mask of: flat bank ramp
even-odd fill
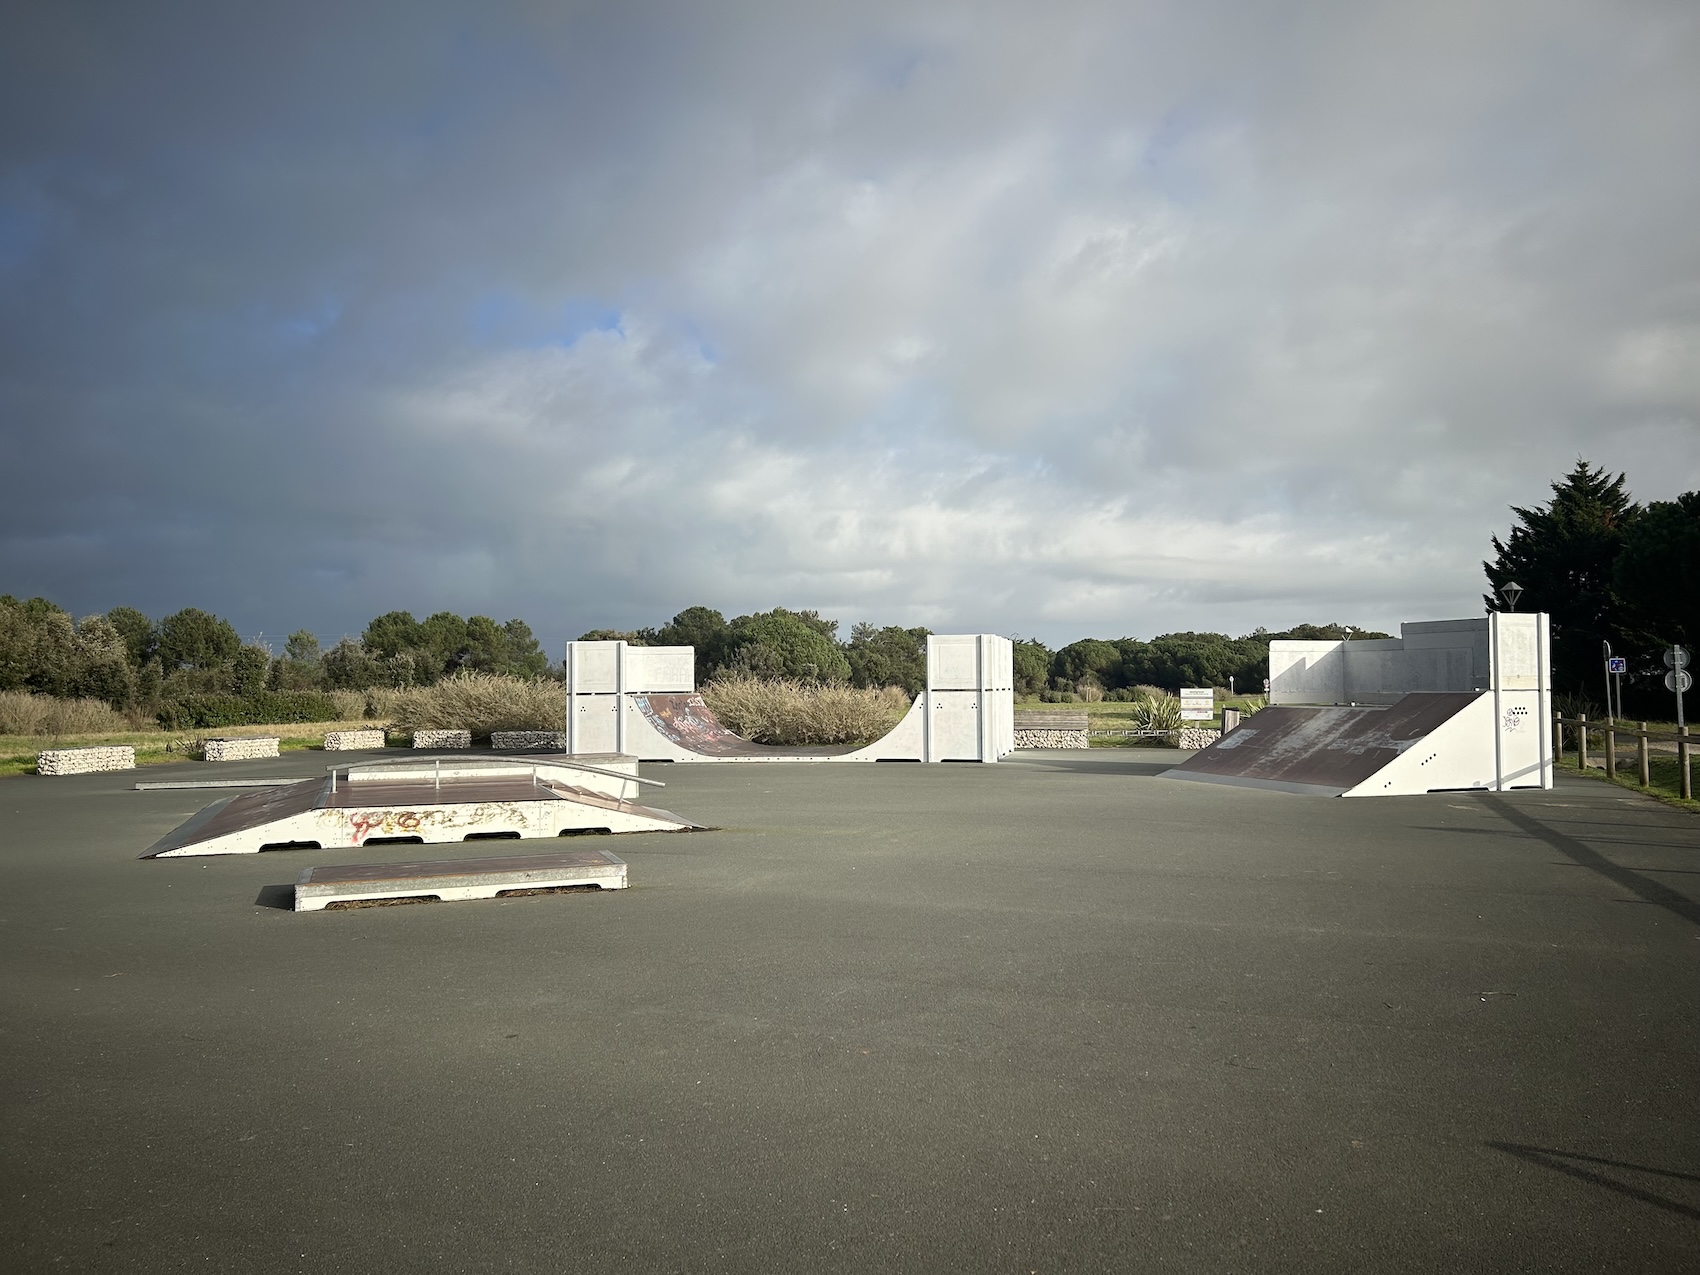
[[[1491,694],[1469,693],[1412,693],[1385,707],[1271,707],[1260,711],[1235,730],[1161,777],[1325,796],[1407,795],[1432,791],[1494,787],[1493,722]]]
[[[442,776],[426,765],[415,765],[409,777],[396,768],[385,768],[371,781],[311,779],[277,789],[249,792],[214,803],[156,842],[142,857],[161,858],[261,852],[268,849],[357,847],[373,840],[437,843],[494,838],[550,838],[585,833],[670,832],[694,830],[700,826],[671,812],[533,774],[474,773]]]

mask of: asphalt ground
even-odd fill
[[[81,777],[0,779],[0,1268],[9,1271],[1674,1271],[1700,1268],[1700,819],[1595,781],[1569,777],[1555,792],[1339,801],[1157,779],[1169,753],[1023,753],[997,766],[752,765],[645,767],[669,784],[660,803],[719,830],[599,841],[631,864],[630,891],[293,914],[286,889],[304,864],[418,859],[417,846],[141,862],[136,855],[218,792],[133,792],[135,778],[323,772],[325,755]]]

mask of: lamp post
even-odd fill
[[[1525,590],[1513,580],[1504,585],[1499,591],[1506,602],[1509,610],[1515,613],[1518,600]]]

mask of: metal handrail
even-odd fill
[[[510,758],[458,757],[450,759],[456,766],[508,766],[518,769],[525,765],[550,765],[630,781],[643,785],[666,787],[666,782],[563,759],[549,759],[533,763],[523,760],[523,754]],[[327,773],[348,772],[366,767],[407,766],[407,762],[380,762],[346,763],[325,768]],[[415,765],[427,759],[416,759]],[[439,765],[442,758],[435,758]]]

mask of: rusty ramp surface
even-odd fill
[[[1229,734],[1177,767],[1162,772],[1160,777],[1327,796],[1374,795],[1378,777],[1439,732],[1457,736],[1457,722],[1484,698],[1473,693],[1411,693],[1387,707],[1273,707],[1262,709]],[[1390,793],[1427,792],[1421,767],[1437,759],[1433,756],[1418,756],[1413,766],[1399,768],[1415,775],[1395,789],[1392,783],[1380,785]],[[1437,766],[1431,774],[1440,781],[1433,788],[1479,786],[1473,782],[1452,782],[1450,768]]]
[[[736,735],[719,722],[698,693],[652,693],[635,697],[636,707],[653,729],[669,743],[686,752],[709,758],[735,759],[812,760],[842,757],[858,751],[858,745],[791,747],[763,745]]]
[[[368,782],[337,773],[273,789],[249,792],[213,803],[155,843],[142,857],[154,858],[253,853],[268,849],[354,847],[374,842],[442,843],[501,838],[548,838],[585,833],[671,832],[694,830],[700,826],[671,812],[536,773],[440,775],[424,762],[411,773],[390,765]]]

